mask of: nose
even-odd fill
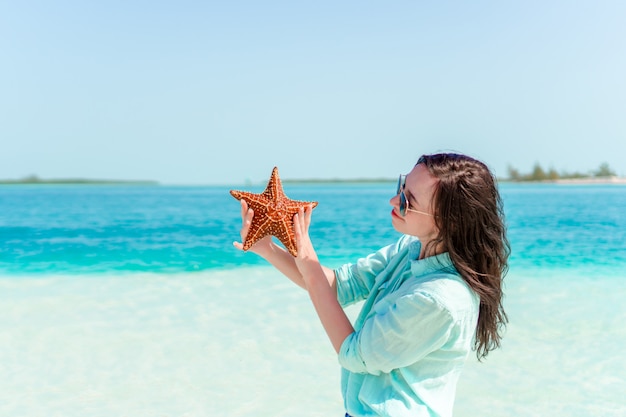
[[[396,195],[392,197],[389,201],[390,205],[391,205],[394,207],[399,207],[399,195],[401,194],[396,194]]]

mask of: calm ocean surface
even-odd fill
[[[0,274],[9,275],[33,274],[82,274],[144,272],[170,273],[263,264],[262,259],[236,251],[231,244],[237,237],[240,224],[238,202],[228,194],[228,187],[189,187],[69,186],[0,186]],[[586,274],[597,275],[621,270],[626,263],[626,186],[612,185],[575,186],[506,184],[501,187],[512,248],[511,269],[525,270],[538,268],[582,271]],[[399,235],[391,228],[389,200],[395,184],[371,184],[289,185],[285,187],[286,194],[293,199],[320,201],[315,211],[312,238],[321,258],[328,264],[337,265],[390,243]],[[263,187],[234,187],[260,193]]]
[[[337,360],[306,294],[252,254],[240,253],[231,246],[239,237],[239,203],[227,193],[231,187],[260,193],[265,185],[228,187],[110,186],[0,186],[0,416],[120,416],[147,417],[254,416],[343,416]],[[502,184],[502,190],[512,251],[504,304],[510,319],[502,346],[481,363],[471,356],[459,383],[455,407],[456,417],[492,416],[609,417],[626,415],[626,363],[624,352],[626,340],[626,185],[594,185]],[[399,236],[391,227],[389,202],[396,184],[383,184],[285,184],[286,195],[294,199],[320,201],[313,218],[311,236],[322,261],[333,268],[392,242]],[[357,305],[347,310],[352,318],[358,313]]]

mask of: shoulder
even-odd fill
[[[365,257],[359,259],[356,263],[362,266],[372,263],[377,263],[382,261],[386,263],[392,261],[398,262],[398,259],[403,258],[410,258],[410,252],[414,252],[417,247],[417,253],[419,253],[420,242],[417,238],[409,235],[403,235],[394,242]]]
[[[407,296],[412,298],[425,299],[431,300],[432,304],[437,306],[438,309],[448,312],[453,317],[464,316],[469,313],[473,313],[478,311],[479,303],[479,297],[458,274],[443,272],[438,272],[419,277],[411,277],[403,284],[400,290]]]

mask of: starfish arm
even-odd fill
[[[266,236],[271,234],[270,231],[271,222],[269,218],[265,217],[262,221],[257,222],[253,222],[247,235],[244,244],[244,250],[247,250],[251,247],[258,241]]]
[[[264,192],[270,200],[277,202],[286,199],[286,197],[283,190],[282,183],[278,174],[278,168],[274,167],[271,175],[270,180]]]
[[[297,248],[295,235],[293,227],[293,216],[281,219],[277,228],[278,232],[276,236],[278,240],[282,243],[292,256],[297,257]]]

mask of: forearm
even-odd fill
[[[294,257],[282,247],[274,243],[258,254],[275,267],[279,271],[293,282],[302,288],[307,289],[304,279],[298,268]],[[334,270],[320,265],[328,284],[334,291],[336,300],[336,287]]]
[[[320,320],[336,352],[339,353],[342,345],[346,338],[354,332],[354,328],[337,299],[335,284],[328,281],[325,276],[324,268],[320,264],[318,268],[307,273],[307,276],[303,278],[310,297]]]

